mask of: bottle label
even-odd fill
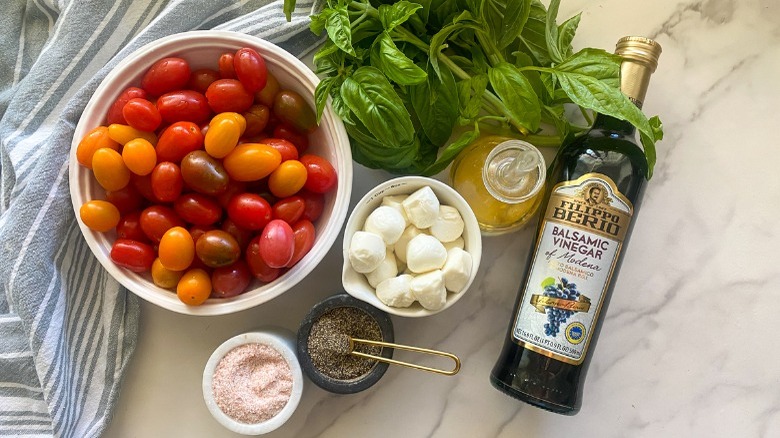
[[[577,365],[583,361],[633,213],[633,205],[617,189],[613,181],[603,174],[589,173],[573,181],[562,182],[553,188],[542,223],[528,279],[525,285],[513,331],[514,340],[525,348],[567,363]]]

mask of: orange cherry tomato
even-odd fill
[[[153,145],[156,145],[158,139],[155,133],[138,130],[130,126],[121,124],[112,124],[108,126],[108,134],[111,139],[123,145],[127,144],[130,141],[137,138],[143,138]]]
[[[99,149],[104,148],[108,148],[117,151],[120,149],[120,144],[109,136],[109,131],[107,127],[103,126],[98,126],[87,133],[79,143],[76,150],[77,161],[83,166],[92,169],[92,162],[94,153]]]
[[[184,304],[195,306],[200,305],[206,301],[211,293],[212,288],[210,276],[205,270],[196,268],[188,271],[182,276],[177,285],[177,295]]]
[[[204,142],[206,152],[210,155],[216,158],[222,158],[229,154],[236,146],[241,135],[246,126],[245,118],[239,114],[233,113],[221,113],[213,118],[205,135]]]
[[[142,138],[136,138],[126,143],[122,150],[122,157],[125,164],[131,172],[137,175],[146,175],[151,173],[157,163],[157,156],[154,146],[148,141]]]
[[[108,191],[114,191],[119,190],[127,186],[130,181],[131,173],[125,164],[123,159],[119,152],[110,148],[100,148],[94,152],[92,159],[92,168],[94,175],[101,187]]]
[[[160,241],[158,252],[158,257],[164,268],[174,271],[182,271],[188,268],[192,263],[195,256],[195,245],[193,239],[188,230],[183,227],[178,226],[167,230]]]
[[[176,287],[184,272],[182,271],[175,271],[165,268],[158,257],[153,263],[151,269],[151,274],[154,284],[162,288],[169,289]]]
[[[116,227],[120,220],[120,213],[116,206],[107,201],[99,200],[92,200],[83,204],[80,208],[79,213],[81,219],[87,227],[94,231],[105,232],[110,230]]]
[[[276,150],[268,145],[253,143],[247,143],[236,146],[231,153],[226,156],[223,161],[223,165],[231,179],[244,182],[260,180],[273,172],[281,163],[281,154]]]
[[[278,198],[285,198],[294,195],[304,187],[307,179],[307,169],[300,161],[294,160],[288,160],[281,163],[271,174],[268,181],[269,191]]]

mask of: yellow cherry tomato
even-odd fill
[[[307,171],[305,166],[298,160],[288,160],[281,163],[271,174],[268,180],[268,185],[269,189],[273,195],[279,198],[284,198],[293,195],[303,188],[306,182],[307,176]]]
[[[109,148],[102,148],[95,151],[92,158],[92,168],[94,175],[101,187],[108,191],[114,191],[119,190],[127,186],[131,177],[131,173],[119,152]]]
[[[211,281],[209,274],[202,269],[196,268],[186,272],[179,281],[177,285],[177,295],[181,301],[188,305],[196,306],[201,304],[207,300],[211,293],[212,288]]]
[[[98,200],[92,200],[83,204],[80,208],[79,212],[81,220],[89,228],[94,231],[105,232],[115,228],[118,224],[120,220],[120,213],[116,206],[108,201]]]
[[[230,118],[234,120],[239,124],[241,135],[245,133],[247,123],[245,117],[241,114],[234,112],[223,112],[216,115],[210,120],[209,124],[218,122],[225,118]]]
[[[141,138],[136,138],[126,143],[122,150],[122,157],[125,164],[132,173],[142,176],[150,174],[158,162],[155,148],[148,140]]]
[[[103,148],[107,148],[115,150],[119,150],[120,144],[109,137],[108,132],[108,128],[104,126],[98,126],[86,134],[82,140],[78,144],[76,153],[77,161],[83,166],[92,169],[92,162],[94,153],[99,149]]]
[[[108,134],[111,139],[123,145],[127,144],[130,141],[137,138],[143,138],[153,145],[156,145],[158,139],[155,133],[151,132],[143,131],[134,128],[128,125],[116,124],[112,124],[108,126]]]
[[[280,152],[268,145],[256,143],[246,143],[236,146],[233,151],[223,159],[223,165],[229,176],[233,180],[246,182],[259,180],[271,174],[281,164],[281,156]]]
[[[188,268],[194,260],[195,252],[195,245],[192,237],[186,228],[178,226],[168,229],[163,235],[159,244],[158,255],[163,267],[173,271],[182,271]]]
[[[158,257],[153,263],[151,269],[151,274],[154,284],[162,288],[171,289],[174,289],[185,272],[181,271],[175,271],[165,268]]]
[[[240,115],[236,113],[220,113],[212,119],[206,132],[204,139],[204,144],[206,152],[213,157],[218,158],[223,158],[231,152],[235,148],[242,133],[246,125],[245,119]]]

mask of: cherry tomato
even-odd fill
[[[204,137],[199,126],[192,122],[183,121],[174,123],[167,127],[162,133],[156,147],[157,156],[159,161],[168,161],[178,163],[189,153],[197,150],[203,148]]]
[[[146,175],[151,173],[157,163],[157,155],[154,146],[148,141],[142,138],[136,138],[126,143],[122,150],[122,157],[125,164],[130,171],[137,175]]]
[[[125,164],[120,154],[116,150],[108,148],[101,148],[94,152],[92,159],[92,167],[93,173],[98,183],[107,191],[114,191],[119,190],[127,186],[130,181],[131,173]]]
[[[209,124],[204,140],[205,151],[215,158],[223,158],[231,152],[236,146],[246,124],[244,117],[236,113],[227,112],[221,113],[214,117]]]
[[[134,184],[130,184],[119,190],[106,192],[106,201],[110,202],[115,205],[122,215],[138,210],[144,205],[144,198],[137,189]]]
[[[273,171],[269,177],[268,182],[269,189],[273,195],[279,198],[285,198],[293,195],[303,188],[307,180],[307,169],[300,161],[294,160],[289,160],[282,163]]]
[[[151,174],[151,178],[152,190],[156,198],[162,202],[174,202],[181,194],[183,189],[184,183],[181,169],[175,163],[167,162],[161,162],[155,166]]]
[[[236,75],[238,79],[249,93],[254,93],[264,88],[267,80],[267,71],[264,59],[253,49],[249,48],[241,48],[235,53],[233,61],[234,69]]]
[[[305,202],[301,196],[292,196],[281,200],[274,204],[272,208],[272,217],[275,219],[280,219],[292,225],[298,221],[303,215],[305,207]]]
[[[147,70],[142,79],[141,86],[146,92],[153,96],[159,96],[168,92],[184,88],[188,81],[190,76],[190,67],[186,60],[174,57],[170,57],[161,59],[153,64],[149,70]]]
[[[162,120],[168,123],[173,123],[181,121],[187,121],[199,124],[208,120],[211,115],[211,109],[204,94],[193,90],[177,90],[166,93],[157,99],[157,107],[162,118]]]
[[[245,192],[249,191],[246,183],[230,179],[226,190],[218,195],[217,196],[217,200],[220,205],[224,208],[226,208],[230,200],[234,195]]]
[[[253,95],[247,92],[241,83],[235,79],[221,79],[212,83],[208,88],[205,94],[210,107],[215,113],[228,112],[233,112],[242,113],[248,110],[251,106],[254,99]]]
[[[117,239],[114,243],[110,252],[110,257],[113,262],[118,265],[139,273],[148,271],[151,267],[156,257],[154,249],[149,245],[145,243],[127,239]]]
[[[221,55],[218,61],[218,67],[220,75],[222,79],[235,79],[236,75],[234,67],[234,53],[226,52]]]
[[[274,99],[276,95],[280,90],[280,86],[278,81],[274,75],[269,71],[267,71],[267,78],[265,87],[264,87],[255,93],[255,101],[264,105],[270,108],[273,106]]]
[[[305,203],[305,208],[301,219],[305,219],[314,222],[319,218],[324,208],[324,197],[322,194],[310,192],[306,190],[302,190],[297,195],[303,198]]]
[[[77,161],[83,166],[92,169],[92,162],[94,154],[98,149],[107,148],[118,151],[120,148],[120,144],[112,139],[109,135],[108,127],[103,126],[99,126],[88,132],[78,144],[76,153]]]
[[[182,176],[186,185],[195,191],[203,194],[215,196],[223,192],[227,189],[229,181],[229,176],[222,164],[202,150],[188,153],[182,160],[181,165]]]
[[[162,121],[161,113],[153,103],[145,99],[139,98],[133,98],[127,102],[123,108],[123,115],[128,125],[141,131],[152,132],[158,128]]]
[[[287,265],[287,267],[291,267],[298,263],[313,247],[316,235],[315,229],[313,225],[310,221],[303,219],[294,224],[292,227],[294,234],[294,250],[292,259]]]
[[[177,226],[166,231],[160,240],[158,252],[160,261],[165,268],[175,271],[182,271],[188,268],[191,264],[195,256],[195,244],[190,234],[185,228]]]
[[[263,229],[260,238],[260,255],[269,267],[276,268],[281,268],[286,266],[292,259],[294,250],[294,234],[290,225],[286,222],[280,219],[276,219],[270,221]]]
[[[198,193],[188,193],[180,196],[174,202],[174,209],[181,218],[189,223],[197,225],[211,225],[219,221],[222,215],[222,209],[218,202],[212,198]]]
[[[304,99],[301,95],[294,91],[290,90],[284,90],[277,93],[274,99],[273,111],[280,121],[289,125],[299,132],[309,134],[313,132],[317,127],[316,116],[312,108]]]
[[[212,292],[212,297],[219,298],[229,298],[240,294],[245,291],[252,279],[252,275],[248,266],[244,261],[239,259],[231,265],[217,268],[212,272],[211,279],[213,291]]]
[[[161,205],[154,205],[142,210],[140,217],[140,225],[145,235],[154,243],[159,243],[166,231],[177,226],[185,226],[184,221],[178,216],[174,210],[169,207]]]
[[[153,145],[156,145],[158,140],[157,135],[153,132],[142,131],[134,128],[128,125],[118,124],[112,124],[108,126],[108,134],[111,139],[123,145],[127,144],[130,141],[139,138],[143,138]]]
[[[293,128],[283,123],[279,123],[273,130],[273,137],[277,138],[281,138],[289,141],[295,145],[298,152],[300,154],[304,153],[308,148],[309,144],[307,136],[300,133]]]
[[[268,202],[259,195],[252,193],[244,193],[233,196],[228,204],[227,210],[228,216],[238,226],[250,230],[261,230],[272,220],[271,208]]]
[[[247,126],[244,135],[250,137],[260,135],[266,127],[270,116],[270,111],[268,107],[261,104],[255,104],[250,107],[243,115],[246,121]]]
[[[245,259],[253,276],[262,282],[267,283],[273,281],[281,274],[282,270],[278,268],[273,268],[267,265],[260,255],[260,244],[261,236],[256,236],[249,244],[245,252]]]
[[[216,227],[209,225],[194,225],[188,229],[192,237],[194,242],[197,244],[198,239],[204,234],[209,231],[217,229]]]
[[[239,245],[233,236],[226,232],[221,230],[210,230],[199,237],[195,245],[195,251],[199,259],[207,266],[212,268],[216,268],[230,265],[240,258],[241,252]]]
[[[165,268],[162,264],[159,257],[153,262],[151,269],[151,275],[154,283],[159,287],[167,289],[171,289],[177,286],[177,285],[184,273],[183,271],[175,271]]]
[[[120,214],[118,209],[110,202],[99,200],[90,200],[80,206],[80,218],[85,225],[92,230],[102,232],[108,231],[116,227],[120,219]]]
[[[176,287],[178,298],[187,305],[196,306],[203,304],[210,296],[212,289],[211,281],[209,275],[205,270],[196,268],[189,270],[183,274]]]
[[[193,71],[190,76],[187,86],[190,89],[204,94],[209,85],[213,82],[221,78],[220,73],[216,70],[204,68]]]
[[[305,185],[307,190],[317,193],[327,193],[336,186],[337,180],[337,176],[334,168],[327,160],[319,156],[309,154],[301,156],[300,160],[306,168],[307,172],[307,177]]]
[[[153,203],[162,202],[156,198],[152,189],[151,178],[151,174],[147,175],[141,175],[131,174],[131,184],[142,197],[147,200]]]
[[[224,159],[223,162],[224,167],[231,179],[238,181],[256,181],[266,177],[274,171],[281,163],[281,154],[273,148],[265,144],[247,143],[236,146]]]
[[[125,89],[112,104],[107,114],[107,124],[117,124],[128,125],[123,115],[123,108],[128,101],[134,98],[139,98],[146,99],[148,95],[146,91],[141,88],[135,87],[130,87]]]
[[[144,242],[148,240],[148,239],[141,228],[140,223],[140,211],[135,211],[126,214],[120,218],[120,220],[116,228],[117,236],[119,238],[127,239]]]
[[[287,140],[279,138],[266,138],[261,141],[261,143],[266,144],[270,146],[280,152],[282,158],[282,162],[289,160],[297,160],[299,157],[299,153],[297,149],[294,144]]]

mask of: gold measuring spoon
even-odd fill
[[[398,365],[445,375],[452,375],[457,374],[460,369],[461,364],[459,358],[453,354],[434,350],[392,343],[355,338],[350,337],[347,335],[343,335],[348,341],[348,354],[390,364]],[[452,370],[444,370],[425,366],[396,360],[364,353],[354,350],[356,344],[370,345],[410,351],[452,359],[455,365]]]

